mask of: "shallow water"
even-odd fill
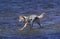
[[[0,0],[0,39],[60,39],[60,0],[49,0],[47,1],[47,0],[44,1],[44,0],[40,0],[38,1],[38,0],[27,0],[25,1],[25,0],[11,0],[11,1],[7,0],[5,1],[5,0]],[[38,25],[37,24],[34,24],[34,26],[33,26],[33,30],[30,31],[28,28],[30,27],[27,27],[27,29],[24,30],[24,31],[20,31],[20,28],[22,28],[23,27],[23,23],[20,22],[18,22],[18,16],[20,16],[20,15],[31,15],[32,14],[40,15],[42,12],[45,12],[46,14],[49,18],[46,17],[45,18],[41,19],[41,25],[44,28],[38,29]],[[27,29],[28,29],[28,30]]]

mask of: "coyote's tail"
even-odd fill
[[[39,18],[44,18],[45,14],[46,13],[42,13],[42,14],[37,17]]]

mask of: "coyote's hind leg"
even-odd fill
[[[41,23],[40,25],[40,20],[38,18],[37,23],[39,26],[38,28],[40,28],[38,29],[42,28]]]
[[[33,27],[33,23],[31,23],[30,25],[30,29],[31,31]]]

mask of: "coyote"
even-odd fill
[[[24,16],[19,16],[19,22],[24,22],[25,23],[24,26],[19,30],[24,30],[24,28],[26,28],[29,24],[31,30],[32,28],[34,23],[37,23],[41,29],[40,19],[44,17],[45,15],[45,13],[42,13],[42,14],[38,16],[36,15]]]

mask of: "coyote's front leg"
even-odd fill
[[[25,28],[27,28],[25,27],[29,24],[27,23],[23,24],[25,25],[19,30],[23,30]]]

